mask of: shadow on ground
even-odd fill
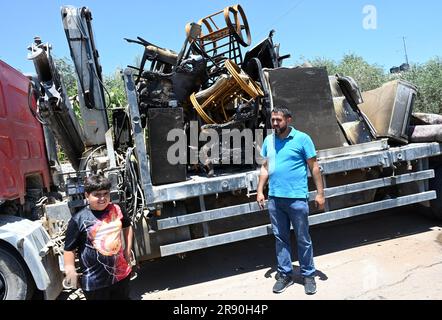
[[[143,263],[138,272],[138,277],[130,283],[132,288],[131,295],[132,299],[141,299],[143,294],[167,289],[169,290],[229,277],[248,272],[259,270],[263,270],[263,277],[274,277],[276,273],[276,262],[273,236],[268,236],[192,252],[188,253],[184,259],[173,256]],[[418,213],[416,207],[411,206],[348,219],[311,227],[311,232],[314,248],[315,257],[343,250],[427,231],[436,226],[440,226],[440,221],[436,221]],[[295,252],[294,257],[295,272],[294,281],[302,284]],[[321,272],[319,265],[318,280],[326,281],[328,276]],[[292,240],[294,245],[294,236]]]

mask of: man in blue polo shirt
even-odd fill
[[[324,193],[320,170],[316,158],[316,153],[314,145],[311,139],[307,134],[297,130],[289,125],[292,119],[290,111],[282,106],[272,110],[271,121],[274,133],[266,137],[262,146],[261,155],[265,160],[262,166],[258,186],[257,200],[262,210],[264,207],[265,197],[263,192],[265,184],[269,180],[269,192],[268,209],[276,242],[276,253],[278,265],[277,281],[273,288],[273,293],[280,293],[293,284],[293,269],[291,257],[290,230],[290,223],[292,224],[297,238],[298,258],[300,264],[301,274],[304,278],[305,294],[316,294],[316,284],[314,278],[316,271],[313,260],[313,249],[309,231],[308,217],[309,213],[307,175],[307,166],[309,167],[317,189],[317,194],[315,200],[317,207],[322,210],[325,202]]]

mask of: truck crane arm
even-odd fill
[[[85,138],[85,143],[86,147],[98,146],[106,143],[105,138],[105,134],[109,128],[107,111],[104,94],[105,88],[103,84],[102,73],[102,68],[99,62],[99,55],[95,45],[91,22],[92,15],[88,8],[84,7],[80,8],[76,8],[71,6],[62,6],[61,11],[62,19],[73,62],[75,67],[78,83],[78,95],[80,106],[81,115],[84,122],[83,126]]]
[[[38,116],[42,121],[46,128],[50,129],[63,149],[70,162],[75,169],[79,169],[80,160],[84,150],[84,140],[82,130],[76,118],[66,90],[61,80],[61,78],[54,63],[51,52],[51,45],[42,43],[40,38],[36,37],[34,42],[28,49],[31,51],[27,58],[33,61],[37,74],[40,91],[40,95],[38,103]]]

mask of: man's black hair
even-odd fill
[[[85,179],[84,188],[85,192],[90,193],[94,191],[106,190],[110,190],[111,188],[111,181],[102,175],[91,175]]]
[[[286,107],[282,105],[278,107],[275,107],[272,111],[272,113],[282,113],[285,118],[292,118],[292,115],[290,110]]]

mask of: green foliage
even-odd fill
[[[67,94],[70,99],[73,109],[74,113],[80,124],[81,124],[81,116],[79,104],[76,99],[77,93],[77,82],[74,69],[72,62],[69,58],[54,58],[54,63],[60,75],[63,84],[66,90]],[[61,146],[57,144],[57,156],[59,161],[63,163],[67,161],[67,158]]]
[[[63,58],[54,58],[54,62],[57,68],[73,107],[74,112],[81,126],[83,124],[79,104],[77,97],[78,93],[77,88],[77,81],[73,64],[70,59],[65,57]],[[105,87],[105,94],[106,104],[109,109],[108,112],[109,121],[111,121],[112,111],[113,108],[125,106],[127,102],[125,93],[124,84],[121,72],[122,71],[117,69],[112,76],[104,76],[103,82]],[[64,161],[66,157],[61,149],[59,148],[58,156],[60,161]]]
[[[392,79],[399,78],[412,83],[418,88],[418,95],[414,107],[414,112],[420,112],[442,114],[442,57],[436,57],[423,64],[413,64],[410,71],[397,74],[391,76]]]
[[[379,87],[386,82],[397,79],[401,79],[410,82],[418,88],[418,95],[414,105],[414,112],[420,112],[442,114],[442,57],[436,57],[423,64],[412,64],[410,71],[393,74],[386,74],[380,65],[367,63],[363,58],[352,54],[344,56],[341,61],[337,62],[333,60],[325,58],[316,58],[310,61],[313,66],[320,67],[326,67],[330,75],[339,74],[353,77],[356,81],[362,91],[367,91]]]
[[[329,75],[335,75],[339,70],[339,65],[333,60],[321,57],[316,57],[315,59],[307,61],[315,67],[326,67],[327,71]]]
[[[54,62],[56,66],[61,77],[61,80],[66,89],[67,93],[70,98],[74,112],[77,118],[81,122],[81,118],[80,107],[78,102],[76,98],[77,94],[77,80],[76,80],[74,67],[71,60],[65,57],[59,59],[54,57]]]
[[[67,162],[68,160],[64,152],[58,144],[57,146],[57,157],[60,162],[63,163]]]
[[[371,90],[380,86],[385,82],[399,78],[412,83],[418,87],[418,97],[415,103],[414,111],[420,112],[437,113],[442,114],[442,57],[436,57],[423,64],[413,64],[410,71],[391,75],[385,73],[382,67],[376,64],[370,64],[361,57],[354,54],[346,54],[339,62],[326,58],[318,57],[310,61],[313,66],[322,67],[326,67],[329,75],[340,74],[354,78],[362,91]],[[104,77],[103,81],[107,90],[106,97],[108,107],[111,109],[118,107],[125,106],[127,102],[121,70],[117,69],[113,74]],[[67,58],[55,59],[56,65],[61,75],[64,84],[70,97],[75,97],[77,94],[77,83],[74,68],[71,61]],[[79,106],[77,102],[74,102],[73,107],[78,118],[80,118]],[[133,62],[138,66],[141,59],[138,55]],[[109,116],[112,112],[108,112]]]
[[[374,89],[380,86],[387,81],[387,78],[382,67],[376,64],[370,64],[361,57],[353,54],[347,54],[338,63],[332,60],[323,58],[316,58],[309,62],[314,66],[320,67],[324,66],[327,67],[328,73],[332,75],[338,74],[352,77],[358,84],[362,92]]]
[[[124,84],[121,72],[118,68],[111,76],[104,76],[103,82],[105,87],[105,93],[106,105],[111,109],[122,106],[125,106],[127,102],[125,93]],[[78,93],[77,88],[77,82],[73,65],[70,59],[65,57],[58,59],[53,59],[61,76],[63,83],[66,88],[69,97],[71,97],[71,101],[73,104],[73,108],[76,115],[81,123],[81,117],[79,104],[76,98]],[[108,114],[111,115],[111,111],[109,110]]]
[[[64,58],[57,59],[59,58],[54,58],[54,62],[60,74],[61,78],[62,81],[66,89],[69,96],[71,97],[77,95],[77,81],[75,75],[74,66],[73,68],[72,61],[68,58],[64,57]]]
[[[110,108],[122,107],[126,105],[127,103],[126,95],[121,70],[117,69],[112,76],[106,76],[104,79],[104,84],[108,92],[108,99],[110,99],[110,103],[108,100],[108,104]]]

